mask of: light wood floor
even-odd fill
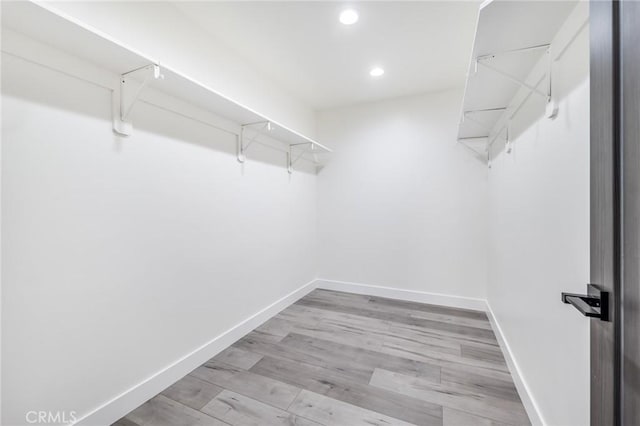
[[[292,425],[314,426],[323,425],[365,426],[408,425],[480,426],[491,425],[528,425],[529,421],[486,315],[481,312],[322,290],[315,290],[155,397],[116,422],[117,426]]]

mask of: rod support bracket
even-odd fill
[[[287,171],[290,176],[293,172],[293,166],[294,162],[292,156],[293,158],[293,151],[292,153],[293,148],[292,145],[289,145],[287,155]]]
[[[129,136],[132,134],[133,126],[129,118],[131,112],[141,93],[151,80],[158,80],[164,78],[158,64],[150,64],[121,74],[119,81],[119,90],[114,91],[113,102],[113,130],[117,133],[124,136]]]
[[[240,163],[244,163],[246,160],[246,153],[248,149],[258,137],[272,130],[273,126],[270,121],[263,121],[259,122],[243,124],[242,123],[239,137],[237,141],[237,159]],[[246,134],[247,134],[246,129],[251,129],[256,133],[251,138],[247,139]]]
[[[305,154],[312,154],[312,160],[315,165],[319,164],[318,154],[320,154],[321,150],[315,143],[311,142],[303,142],[301,143],[295,143],[289,145],[289,150],[287,156],[287,164],[288,172],[291,173],[294,171],[293,167],[299,160],[303,158]],[[296,156],[296,149],[299,149],[299,151]],[[305,150],[304,147],[309,147]]]

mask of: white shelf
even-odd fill
[[[65,52],[71,54],[116,74],[123,74],[150,65],[159,65],[164,79],[149,79],[148,86],[173,97],[180,99],[233,122],[241,126],[255,123],[270,122],[268,137],[288,145],[290,150],[304,148],[313,153],[330,153],[330,149],[312,139],[301,134],[229,98],[204,84],[193,79],[150,57],[144,55],[105,34],[55,10],[44,4],[28,2],[3,2],[2,7],[2,25],[26,36]]]
[[[483,157],[489,139],[496,136],[496,125],[505,114],[513,113],[512,101],[520,89],[527,86],[536,86],[526,81],[532,69],[548,52],[551,41],[576,4],[574,1],[522,1],[492,0],[482,4],[479,12],[473,48],[467,78],[460,122],[458,130],[458,140]],[[544,84],[540,84],[536,91],[528,90],[535,95],[546,96],[550,95],[547,80]]]

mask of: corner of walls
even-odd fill
[[[315,289],[318,281],[314,279],[267,306],[258,312],[239,323],[146,379],[85,415],[73,424],[79,426],[91,426],[111,424],[139,406],[143,402],[153,397],[207,361],[293,303]]]
[[[283,167],[284,158],[278,150],[256,148],[255,160],[242,169],[235,159],[235,140],[226,132],[210,125],[223,119],[182,101],[169,111],[151,102],[136,106],[136,132],[125,140],[111,132],[111,89],[106,82],[118,81],[110,72],[32,39],[23,56],[3,52],[2,149],[2,180],[2,281],[3,349],[14,344],[14,355],[3,353],[2,424],[23,424],[27,410],[67,409],[83,416],[78,424],[103,426],[114,421],[159,392],[312,289],[314,282],[298,287],[316,275],[314,241],[316,234],[316,176],[301,172],[291,179]],[[34,360],[44,351],[58,358],[34,368]],[[254,239],[270,240],[273,246],[266,256]],[[264,215],[255,215],[245,205],[248,198],[261,207]],[[65,392],[56,392],[57,378],[65,376]],[[28,60],[39,51],[43,51],[42,63]],[[38,160],[37,173],[25,165]],[[65,194],[51,197],[51,187]],[[253,259],[252,268],[245,268],[247,258]],[[30,81],[47,82],[34,88]]]
[[[318,116],[318,134],[324,140],[331,140],[335,148],[331,161],[318,177],[318,206],[320,277],[344,282],[372,283],[417,293],[454,295],[471,298],[486,297],[487,195],[487,168],[455,141],[463,91],[459,88],[445,90],[322,111]]]
[[[487,300],[483,299],[416,291],[366,284],[339,281],[317,278],[307,283],[276,301],[159,371],[153,375],[82,417],[73,425],[82,426],[109,424],[125,415],[139,405],[141,401],[148,400],[259,326],[293,303],[316,289],[321,289],[388,298],[398,300],[438,305],[486,312],[506,360],[510,373],[533,426],[545,425],[538,407],[523,376],[506,338]]]
[[[321,289],[345,292],[407,301],[445,306],[463,309],[485,311],[487,307],[486,299],[457,296],[453,295],[427,292],[360,283],[348,282],[318,278],[316,287]]]
[[[489,177],[489,265],[488,312],[524,404],[533,424],[581,426],[589,423],[589,371],[588,322],[560,302],[560,292],[566,291],[582,292],[589,275],[589,63],[588,4],[579,1],[552,41],[551,54],[554,58],[554,91],[559,107],[558,116],[552,120],[544,116],[545,102],[531,98],[513,119],[512,153],[506,154],[501,143],[495,145],[491,171]],[[546,63],[542,61],[533,69],[530,78],[543,75]]]
[[[532,425],[537,426],[545,425],[542,415],[508,342],[496,317],[493,312],[487,299],[463,297],[452,295],[424,292],[367,284],[340,281],[318,278],[315,283],[314,288],[388,298],[398,300],[446,306],[455,308],[476,310],[486,312],[491,325],[503,353],[515,385]]]
[[[515,385],[532,425],[537,426],[545,425],[542,415],[508,342],[496,317],[493,312],[487,299],[463,297],[452,295],[432,293],[366,284],[340,281],[318,278],[315,283],[314,288],[372,296],[382,297],[399,300],[420,303],[433,304],[463,309],[468,309],[486,312],[491,325],[504,356]]]
[[[525,379],[514,355],[495,315],[487,299],[485,309],[492,328],[502,351],[505,357],[506,362],[519,395],[531,422],[533,426],[542,426],[546,424],[543,420],[541,412]]]

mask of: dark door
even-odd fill
[[[632,0],[614,1],[591,1],[590,16],[591,46],[591,133],[590,137],[591,151],[591,282],[609,293],[609,309],[608,320],[591,319],[591,425],[640,425],[640,284],[639,242],[640,234],[640,3]]]
[[[619,89],[618,72],[618,3],[611,1],[591,1],[590,8],[590,150],[590,232],[590,281],[609,293],[609,313],[607,321],[591,319],[591,425],[617,425],[616,403],[617,399],[619,366],[617,352],[619,327],[619,311],[616,307],[618,299],[620,278],[619,273],[620,200],[619,137],[619,113],[616,102]]]
[[[621,124],[622,210],[622,233],[621,316],[621,374],[620,379],[621,391],[621,425],[640,425],[640,2],[636,1],[625,1],[620,4],[620,18]]]

